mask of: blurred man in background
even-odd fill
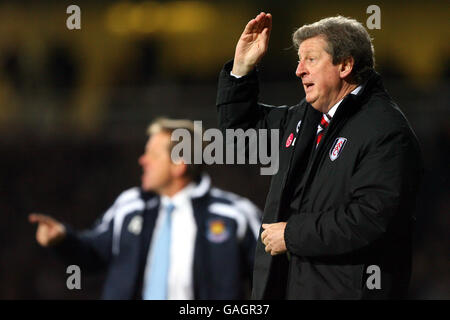
[[[280,130],[281,143],[279,172],[273,177],[265,208],[261,232],[256,251],[252,296],[257,299],[380,299],[405,297],[410,279],[412,214],[423,170],[419,146],[414,133],[401,111],[385,90],[380,76],[374,71],[374,51],[369,34],[358,21],[340,16],[327,18],[298,29],[292,37],[299,59],[296,74],[301,80],[306,96],[297,106],[274,107],[258,103],[258,80],[256,66],[267,51],[272,24],[272,14],[261,13],[247,24],[236,46],[234,61],[226,64],[220,75],[217,103],[221,128],[259,128]]]
[[[150,125],[148,131],[150,136],[144,154],[138,159],[143,171],[141,186],[124,191],[92,229],[80,233],[73,230],[69,226],[43,214],[30,214],[29,221],[38,224],[36,239],[41,246],[50,247],[69,264],[78,264],[82,271],[107,272],[102,299],[181,299],[244,299],[249,291],[257,233],[260,223],[260,210],[249,200],[213,187],[208,176],[202,173],[202,165],[188,164],[181,159],[172,162],[171,153],[174,144],[171,140],[172,131],[180,128],[188,130],[194,140],[194,127],[192,122],[186,120],[158,119]]]

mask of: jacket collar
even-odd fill
[[[211,180],[209,176],[210,175],[204,174],[203,173],[200,180],[192,191],[191,193],[191,197],[194,198],[199,198],[204,196],[207,194],[211,187]]]
[[[211,181],[210,176],[204,173],[201,177],[198,182],[194,182],[195,184],[194,188],[190,191],[190,197],[193,198],[200,198],[206,195],[211,188]],[[140,190],[141,198],[146,202],[154,198],[159,198],[159,195],[154,192],[149,192],[145,191],[140,188]]]
[[[381,76],[374,70],[373,69],[367,78],[363,83],[362,85],[362,89],[354,96],[358,101],[367,99],[371,94],[374,91],[380,91],[385,92],[385,88],[384,88]]]
[[[348,117],[364,104],[375,91],[382,92],[386,92],[383,85],[381,77],[374,69],[365,81],[361,84],[361,88],[357,94],[348,94],[341,102],[340,106],[337,110],[332,122],[336,123],[339,119]]]

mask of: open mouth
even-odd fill
[[[315,85],[312,83],[304,83],[304,86],[305,90],[308,90],[313,86]]]

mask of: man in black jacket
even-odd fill
[[[339,16],[324,19],[298,29],[293,36],[294,45],[298,48],[299,60],[296,75],[301,79],[306,96],[298,105],[275,107],[258,103],[258,83],[256,66],[267,50],[272,24],[272,15],[261,13],[247,24],[237,44],[234,60],[226,64],[220,75],[217,103],[221,128],[259,128],[280,130],[279,172],[273,177],[266,203],[256,251],[252,296],[256,299],[375,299],[402,298],[406,294],[410,278],[412,214],[422,172],[421,155],[417,140],[405,117],[383,87],[380,76],[374,71],[373,48],[369,34],[358,21]]]

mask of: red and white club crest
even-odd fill
[[[341,137],[338,138],[337,137],[331,148],[329,154],[331,161],[333,161],[337,159],[342,151],[348,139]]]
[[[292,132],[287,139],[286,142],[286,147],[289,147],[291,144],[293,140],[294,135]]]

